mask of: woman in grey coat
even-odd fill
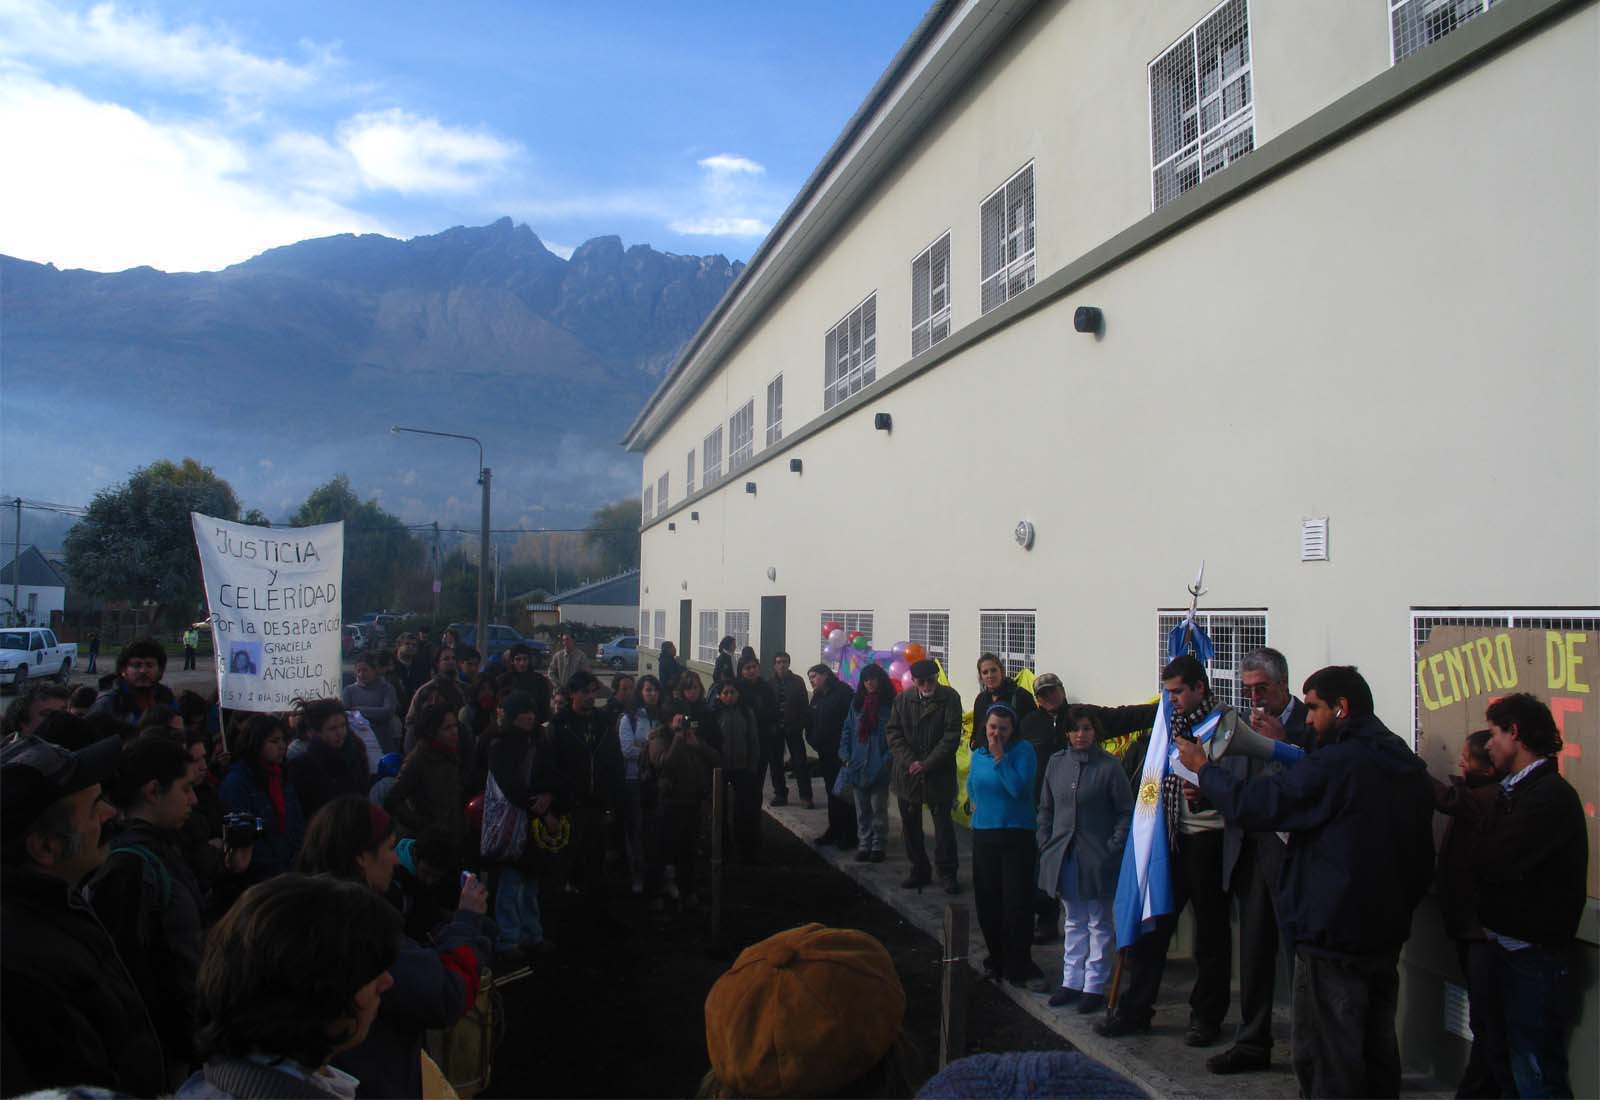
[[[1134,800],[1129,782],[1115,758],[1099,747],[1100,733],[1096,720],[1086,708],[1071,708],[1067,748],[1052,755],[1047,764],[1037,812],[1037,837],[1040,851],[1038,888],[1061,898],[1065,908],[1065,927],[1062,985],[1048,1000],[1053,1007],[1077,1003],[1079,1013],[1088,1014],[1101,1009],[1111,969],[1112,909],[1124,846],[1131,824]]]

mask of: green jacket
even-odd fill
[[[915,687],[901,693],[894,701],[886,731],[888,745],[892,754],[891,789],[898,798],[933,805],[954,803],[957,790],[956,754],[962,731],[962,707],[959,694],[952,688],[938,684],[930,697],[923,699]],[[925,768],[921,775],[912,776],[908,770],[914,762],[921,762]]]

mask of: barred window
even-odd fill
[[[1036,613],[1032,610],[988,610],[980,612],[979,653],[993,653],[1005,662],[1007,676],[1014,676],[1024,669],[1036,671]]]
[[[667,472],[663,472],[658,481],[656,489],[657,509],[657,514],[664,514],[668,510],[669,476]]]
[[[708,488],[721,478],[723,428],[719,426],[705,437],[703,448],[703,488]]]
[[[691,449],[687,452],[686,465],[686,478],[685,485],[686,495],[694,494],[697,455],[695,449]]]
[[[641,515],[642,519],[647,521],[654,516],[654,509],[653,505],[654,497],[654,491],[653,487],[646,487],[643,491],[641,505]]]
[[[922,645],[930,657],[937,659],[948,669],[949,661],[949,611],[912,611],[909,617],[908,641]]]
[[[699,614],[699,631],[697,653],[697,660],[706,663],[715,663],[721,634],[719,629],[720,619],[719,612],[715,610],[701,610]]]
[[[946,233],[912,261],[912,355],[919,354],[948,336],[951,330],[950,275],[950,233]]]
[[[736,656],[749,644],[750,626],[750,612],[746,610],[726,610],[725,615],[724,632],[734,638],[734,648]]]
[[[659,649],[667,639],[667,625],[666,610],[658,609],[653,612],[654,619],[653,640],[654,646]]]
[[[650,612],[645,609],[641,609],[640,613],[639,638],[639,645],[647,647],[651,645],[651,638],[649,629],[650,625]]]
[[[831,622],[837,623],[848,634],[854,631],[859,631],[869,639],[873,638],[874,613],[869,610],[823,610],[819,620],[819,629]],[[826,638],[822,638],[819,648],[826,643]]]
[[[1227,0],[1149,66],[1152,156],[1152,210],[1161,207],[1254,149],[1254,105],[1251,71],[1252,59],[1246,0]]]
[[[875,381],[876,330],[876,302],[875,291],[827,333],[825,339],[825,373],[824,410],[828,409]]]
[[[728,466],[730,475],[751,461],[753,452],[754,403],[752,399],[736,411],[729,421],[729,455]]]
[[[1451,33],[1464,23],[1488,10],[1498,0],[1389,0],[1392,63],[1396,63]]]
[[[783,416],[783,376],[780,374],[768,384],[766,391],[766,423],[765,446],[771,446],[781,440],[783,432],[782,426]]]
[[[1215,651],[1207,667],[1209,681],[1214,699],[1220,704],[1238,707],[1245,704],[1240,691],[1239,666],[1243,656],[1251,650],[1268,644],[1267,615],[1265,609],[1222,609],[1196,612],[1196,620],[1211,640]],[[1187,609],[1160,609],[1158,613],[1158,651],[1157,678],[1169,660],[1167,645],[1168,633],[1186,619]]]
[[[981,204],[980,313],[986,313],[1034,285],[1036,276],[1034,169],[1031,161]]]

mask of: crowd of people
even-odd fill
[[[972,817],[971,881],[989,974],[1086,1016],[1110,1039],[1148,1031],[1177,915],[1193,907],[1197,971],[1186,1042],[1216,1044],[1229,1009],[1233,907],[1240,916],[1241,1017],[1234,1043],[1207,1064],[1221,1075],[1269,1067],[1273,987],[1280,968],[1293,975],[1296,1072],[1305,1096],[1395,1095],[1401,1070],[1394,1030],[1399,951],[1435,867],[1431,823],[1436,807],[1453,819],[1440,859],[1440,895],[1472,989],[1474,1060],[1462,1095],[1558,1095],[1566,1085],[1564,1000],[1588,857],[1581,806],[1554,763],[1562,743],[1547,706],[1524,694],[1497,700],[1462,753],[1462,778],[1431,782],[1414,753],[1375,717],[1368,685],[1352,667],[1323,668],[1293,697],[1284,656],[1262,648],[1244,657],[1240,679],[1250,710],[1218,707],[1200,661],[1179,656],[1162,673],[1178,755],[1198,781],[1139,782],[1157,705],[1070,705],[1060,676],[1044,673],[1025,691],[992,653],[981,657],[965,788],[957,780],[965,708],[932,659],[916,661],[903,691],[874,663],[852,688],[823,663],[799,677],[781,652],[766,676],[754,651],[723,639],[710,688],[665,645],[658,675],[617,675],[607,693],[569,635],[542,674],[522,646],[489,663],[449,633],[401,635],[392,651],[361,653],[341,698],[305,699],[289,714],[222,713],[213,700],[165,688],[166,650],[148,639],[126,645],[98,694],[46,684],[20,697],[4,716],[4,1094],[85,1083],[145,1096],[420,1096],[423,1032],[451,1025],[473,1005],[484,968],[511,971],[557,949],[545,933],[546,894],[568,895],[587,929],[618,929],[605,868],[614,857],[651,912],[701,905],[699,842],[708,827],[723,830],[731,864],[760,864],[762,801],[816,808],[812,751],[828,812],[818,843],[884,862],[893,794],[909,869],[902,887],[962,892],[954,812],[959,800]],[[1138,805],[1164,805],[1172,908],[1129,944],[1113,943],[1113,900]],[[1216,764],[1185,736],[1221,711],[1221,722],[1309,750],[1290,767],[1231,756]],[[1062,942],[1059,982],[1035,965],[1035,944]],[[709,822],[716,775],[726,784],[727,819]],[[708,1095],[737,1086],[725,1070]],[[723,1052],[736,1064],[760,1043]]]

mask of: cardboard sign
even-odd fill
[[[227,709],[268,712],[290,710],[297,700],[339,696],[342,685],[342,571],[344,547],[343,522],[299,528],[270,528],[240,524],[191,513],[212,626],[220,705]]]
[[[1469,733],[1487,726],[1483,712],[1493,700],[1517,692],[1527,692],[1545,701],[1551,708],[1564,742],[1558,761],[1562,774],[1582,799],[1587,818],[1589,853],[1588,897],[1600,898],[1600,822],[1595,799],[1600,787],[1600,632],[1518,629],[1489,626],[1437,626],[1417,653],[1416,678],[1420,732],[1417,750],[1434,776],[1454,775],[1462,744]]]

